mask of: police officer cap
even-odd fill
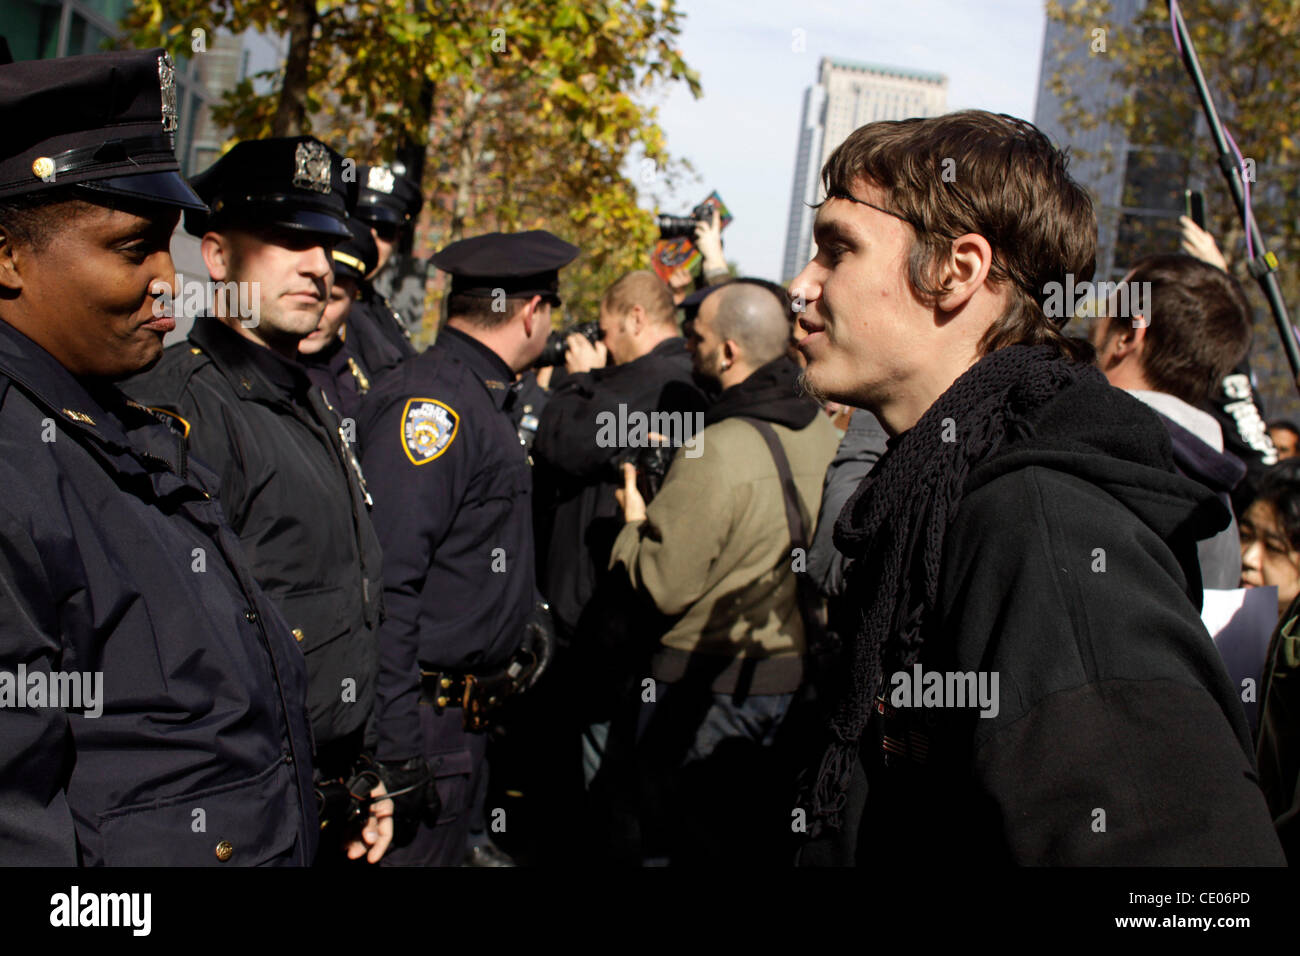
[[[336,277],[348,277],[357,280],[362,280],[377,268],[379,256],[378,249],[367,223],[356,218],[349,218],[350,237],[332,248],[331,253]]]
[[[498,289],[511,296],[545,296],[558,302],[558,270],[578,257],[579,249],[543,229],[517,233],[491,233],[455,242],[435,254],[430,261],[438,268],[452,275],[450,293],[492,297]]]
[[[203,203],[180,174],[173,147],[178,121],[174,64],[162,49],[118,52],[8,63],[7,45],[0,56],[0,200],[37,194],[72,185],[88,199],[109,195],[195,210],[204,209]]]
[[[213,165],[190,180],[195,190],[211,209],[210,215],[186,213],[185,231],[200,237],[208,231],[226,228],[273,227],[298,232],[332,242],[352,236],[346,223],[356,198],[356,183],[343,181],[341,156],[312,136],[298,136],[245,141],[237,144]]]
[[[404,167],[392,167],[377,165],[362,165],[357,167],[359,192],[355,216],[371,223],[384,223],[403,227],[416,216],[422,206],[423,200],[417,184],[403,173]]]

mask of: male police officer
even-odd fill
[[[185,230],[202,238],[202,253],[212,279],[227,286],[212,315],[197,319],[187,341],[168,348],[157,367],[127,387],[138,399],[166,410],[182,422],[193,454],[215,469],[221,477],[221,502],[251,560],[257,579],[282,609],[308,662],[308,700],[323,802],[356,775],[374,697],[375,633],[380,618],[381,554],[368,514],[369,498],[356,456],[347,441],[347,428],[297,361],[298,342],[317,327],[333,278],[327,249],[350,235],[340,157],[317,140],[302,136],[241,142],[192,182],[212,214],[186,213]],[[234,297],[257,306],[250,318],[242,318],[232,306]],[[325,819],[327,835],[337,834],[343,823],[336,817]],[[383,853],[376,843],[370,862]],[[322,851],[322,863],[338,856]]]
[[[308,864],[317,844],[303,660],[282,617],[257,584],[216,499],[217,478],[185,455],[183,440],[109,383],[155,363],[174,320],[155,309],[155,299],[174,274],[168,245],[181,208],[202,212],[203,204],[180,176],[172,145],[177,122],[174,66],[162,49],[0,65],[0,314],[0,613],[0,864],[95,865]]]
[[[373,285],[373,281],[386,267],[403,231],[410,228],[422,205],[422,198],[417,184],[406,176],[386,166],[358,166],[358,198],[354,215],[368,224],[378,250],[378,260],[361,284],[359,302],[353,307],[348,348],[375,376],[381,375],[416,353],[405,320]]]
[[[334,282],[317,328],[298,343],[299,357],[313,383],[322,389],[343,420],[354,424],[359,414],[360,400],[370,389],[371,373],[358,358],[348,352],[344,341],[350,328],[348,321],[360,294],[360,286],[377,261],[378,252],[369,228],[365,223],[350,217],[347,224],[352,235],[331,249]]]
[[[410,848],[392,853],[384,863],[404,865],[456,865],[465,856],[469,808],[484,765],[486,710],[541,676],[537,661],[549,658],[549,637],[530,624],[536,603],[529,464],[509,415],[517,394],[514,377],[538,358],[549,334],[551,307],[558,304],[558,270],[576,257],[577,249],[543,230],[513,234],[495,233],[453,243],[432,259],[452,276],[446,324],[433,348],[400,366],[363,401],[361,433],[365,465],[374,483],[376,527],[385,550],[385,599],[388,615],[380,631],[380,672],[377,708],[378,759],[393,765],[425,757],[433,764],[444,813],[435,827],[422,827]]]

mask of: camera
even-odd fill
[[[590,321],[572,326],[567,329],[550,333],[546,343],[533,367],[560,366],[564,365],[567,352],[566,338],[571,334],[581,334],[594,345],[604,337],[597,321]]]
[[[637,471],[637,484],[638,490],[647,504],[658,494],[678,448],[668,444],[652,444],[646,446],[625,451],[615,459],[613,480],[622,485],[622,464],[627,463],[633,464]]]
[[[712,221],[713,207],[706,201],[693,208],[688,216],[681,216],[661,215],[656,217],[661,239],[688,238],[693,237],[696,225],[700,223],[708,223]]]

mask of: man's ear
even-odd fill
[[[722,350],[724,359],[730,364],[734,365],[738,358],[740,353],[737,343],[733,340],[728,339],[723,341]]]
[[[231,252],[229,240],[224,236],[215,232],[208,232],[201,239],[201,254],[211,279],[219,282],[228,280],[230,274],[231,260]]]
[[[1115,341],[1114,354],[1117,359],[1122,359],[1130,355],[1140,355],[1145,345],[1146,324],[1138,325],[1120,322],[1111,322]]]
[[[541,296],[535,295],[520,309],[523,320],[523,328],[526,338],[532,338],[536,324],[543,320],[538,311],[538,307],[541,301]]]
[[[4,229],[0,227],[0,288],[17,292],[23,288],[22,272],[24,263],[25,251],[16,246],[12,238]]]
[[[939,287],[947,290],[937,300],[937,307],[946,312],[953,312],[963,306],[986,282],[993,256],[991,246],[983,236],[975,233],[968,233],[953,240],[946,259],[941,263]]]
[[[1109,318],[1102,317],[1094,320],[1105,324],[1098,329],[1093,339],[1098,365],[1105,371],[1139,356],[1145,344],[1145,327],[1135,327],[1127,322],[1119,322]]]
[[[640,335],[647,323],[647,318],[644,308],[639,304],[635,304],[627,314],[626,318],[627,332],[634,338]]]

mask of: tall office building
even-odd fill
[[[1076,151],[1069,171],[1092,195],[1098,222],[1097,279],[1118,281],[1132,263],[1146,254],[1180,252],[1178,216],[1185,211],[1184,190],[1205,190],[1222,179],[1218,168],[1208,163],[1194,164],[1190,143],[1208,138],[1208,129],[1199,109],[1175,118],[1175,127],[1186,131],[1181,139],[1151,146],[1131,142],[1124,127],[1103,121],[1102,116],[1131,92],[1139,115],[1171,109],[1158,84],[1129,90],[1116,79],[1116,58],[1092,51],[1091,35],[1047,18],[1034,123],[1058,145]],[[1255,386],[1269,416],[1295,415],[1300,407],[1288,365],[1269,312],[1256,306],[1250,361],[1257,380]],[[1093,128],[1068,130],[1063,121],[1063,104],[1051,88],[1052,75],[1065,71],[1069,90],[1083,110],[1100,120]],[[1147,0],[1111,0],[1113,30],[1132,30]],[[1189,83],[1175,54],[1167,25],[1161,25],[1144,41],[1168,45],[1171,83]],[[1264,186],[1254,191],[1256,207],[1268,196],[1269,182],[1261,177]],[[1252,303],[1263,303],[1248,287]]]
[[[1193,187],[1184,151],[1132,144],[1122,126],[1104,121],[1103,115],[1131,92],[1116,79],[1116,58],[1092,49],[1093,36],[1048,17],[1046,25],[1034,122],[1055,144],[1072,149],[1071,174],[1092,193],[1098,221],[1097,278],[1114,280],[1121,277],[1128,263],[1150,251],[1177,251],[1177,216],[1182,210],[1183,189]],[[1063,121],[1063,103],[1051,88],[1052,76],[1058,73],[1068,74],[1067,83],[1080,108],[1100,120],[1093,128],[1068,130]],[[1129,31],[1145,4],[1144,0],[1112,0],[1111,29]],[[1142,89],[1136,91],[1141,109],[1161,109],[1161,103],[1148,103]],[[1195,117],[1188,117],[1188,136],[1196,127]],[[1169,42],[1167,34],[1153,40]]]
[[[857,128],[873,121],[935,116],[946,111],[947,78],[940,74],[826,57],[819,61],[817,83],[806,90],[801,117],[783,265],[783,279],[789,282],[815,253],[811,228],[816,213],[809,205],[820,200],[820,171],[829,155]]]

